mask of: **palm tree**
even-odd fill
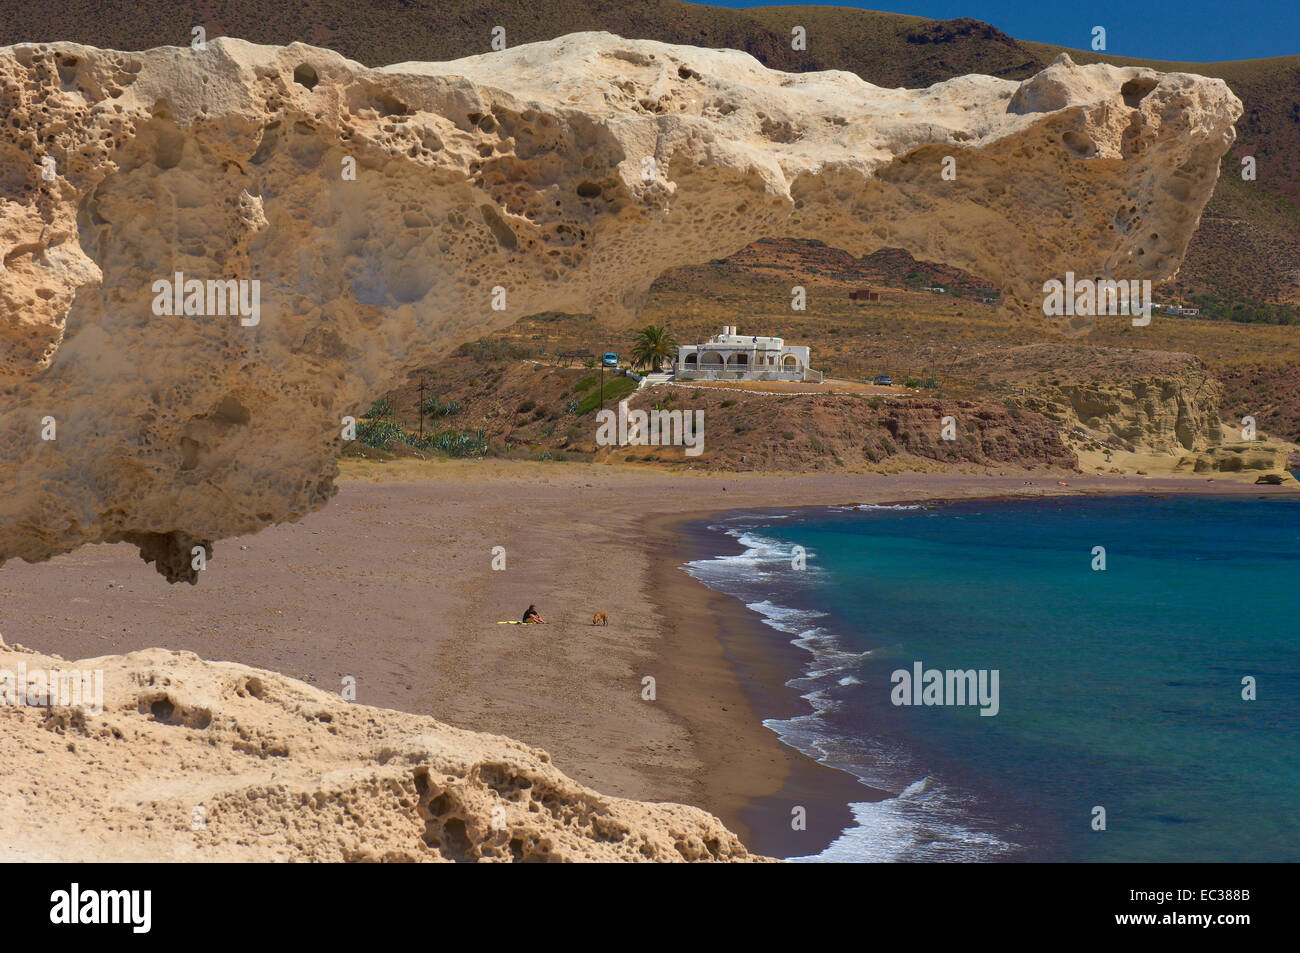
[[[670,330],[665,326],[648,325],[638,331],[632,350],[632,361],[634,366],[657,369],[666,361],[671,361],[676,352],[677,344]]]

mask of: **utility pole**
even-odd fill
[[[422,374],[419,384],[419,404],[418,408],[419,418],[419,439],[423,439],[423,417],[425,402],[424,403],[425,384],[425,380]]]
[[[600,400],[599,409],[603,411],[603,385],[604,371],[605,369],[603,357],[602,356],[600,368]]]

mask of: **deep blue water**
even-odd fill
[[[740,541],[745,552],[691,563],[688,571],[716,590],[738,596],[767,620],[774,638],[793,640],[810,652],[807,671],[790,683],[810,701],[808,715],[766,723],[789,744],[895,795],[884,801],[855,805],[856,822],[821,857],[844,860],[1300,861],[1300,505],[1283,501],[1182,496],[948,503],[908,507],[804,509],[778,514],[736,514],[712,526]],[[894,705],[892,672],[923,668],[998,671],[998,713],[983,717],[974,705]],[[808,552],[805,571],[790,567],[796,544]],[[1255,678],[1257,699],[1244,701],[1242,679]],[[1105,548],[1105,570],[1093,570],[1097,545]],[[1093,830],[1096,807],[1105,809],[1105,830]]]

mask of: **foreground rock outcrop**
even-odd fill
[[[322,861],[740,861],[757,859],[715,817],[691,806],[605,797],[567,778],[543,752],[507,738],[454,729],[427,717],[354,704],[286,676],[233,663],[205,661],[190,653],[154,649],[72,663],[0,641],[0,746],[6,761],[0,784],[0,859],[56,861],[281,860]],[[71,669],[101,673],[102,706],[68,704],[15,705],[20,678],[36,687]]]
[[[880,90],[845,72],[782,74],[737,51],[694,49],[591,32],[447,63],[408,63],[374,70],[312,46],[264,47],[222,38],[205,47],[122,53],[63,43],[0,48],[0,386],[0,558],[43,559],[89,542],[130,540],[170,580],[192,580],[212,541],[304,516],[331,497],[344,417],[447,349],[544,310],[593,313],[604,322],[631,322],[651,282],[666,269],[726,256],[763,236],[815,237],[859,255],[891,246],[980,275],[1002,288],[1005,308],[1040,313],[1043,281],[1066,274],[1160,280],[1175,272],[1214,184],[1241,105],[1221,80],[1060,60],[1024,83],[972,75],[920,90]]]

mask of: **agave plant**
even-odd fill
[[[677,348],[677,343],[667,326],[648,325],[638,331],[631,353],[633,366],[655,369],[673,358]]]
[[[407,435],[399,426],[390,420],[382,419],[368,419],[359,422],[357,428],[357,439],[362,443],[376,448],[385,449],[391,441],[406,442]]]

